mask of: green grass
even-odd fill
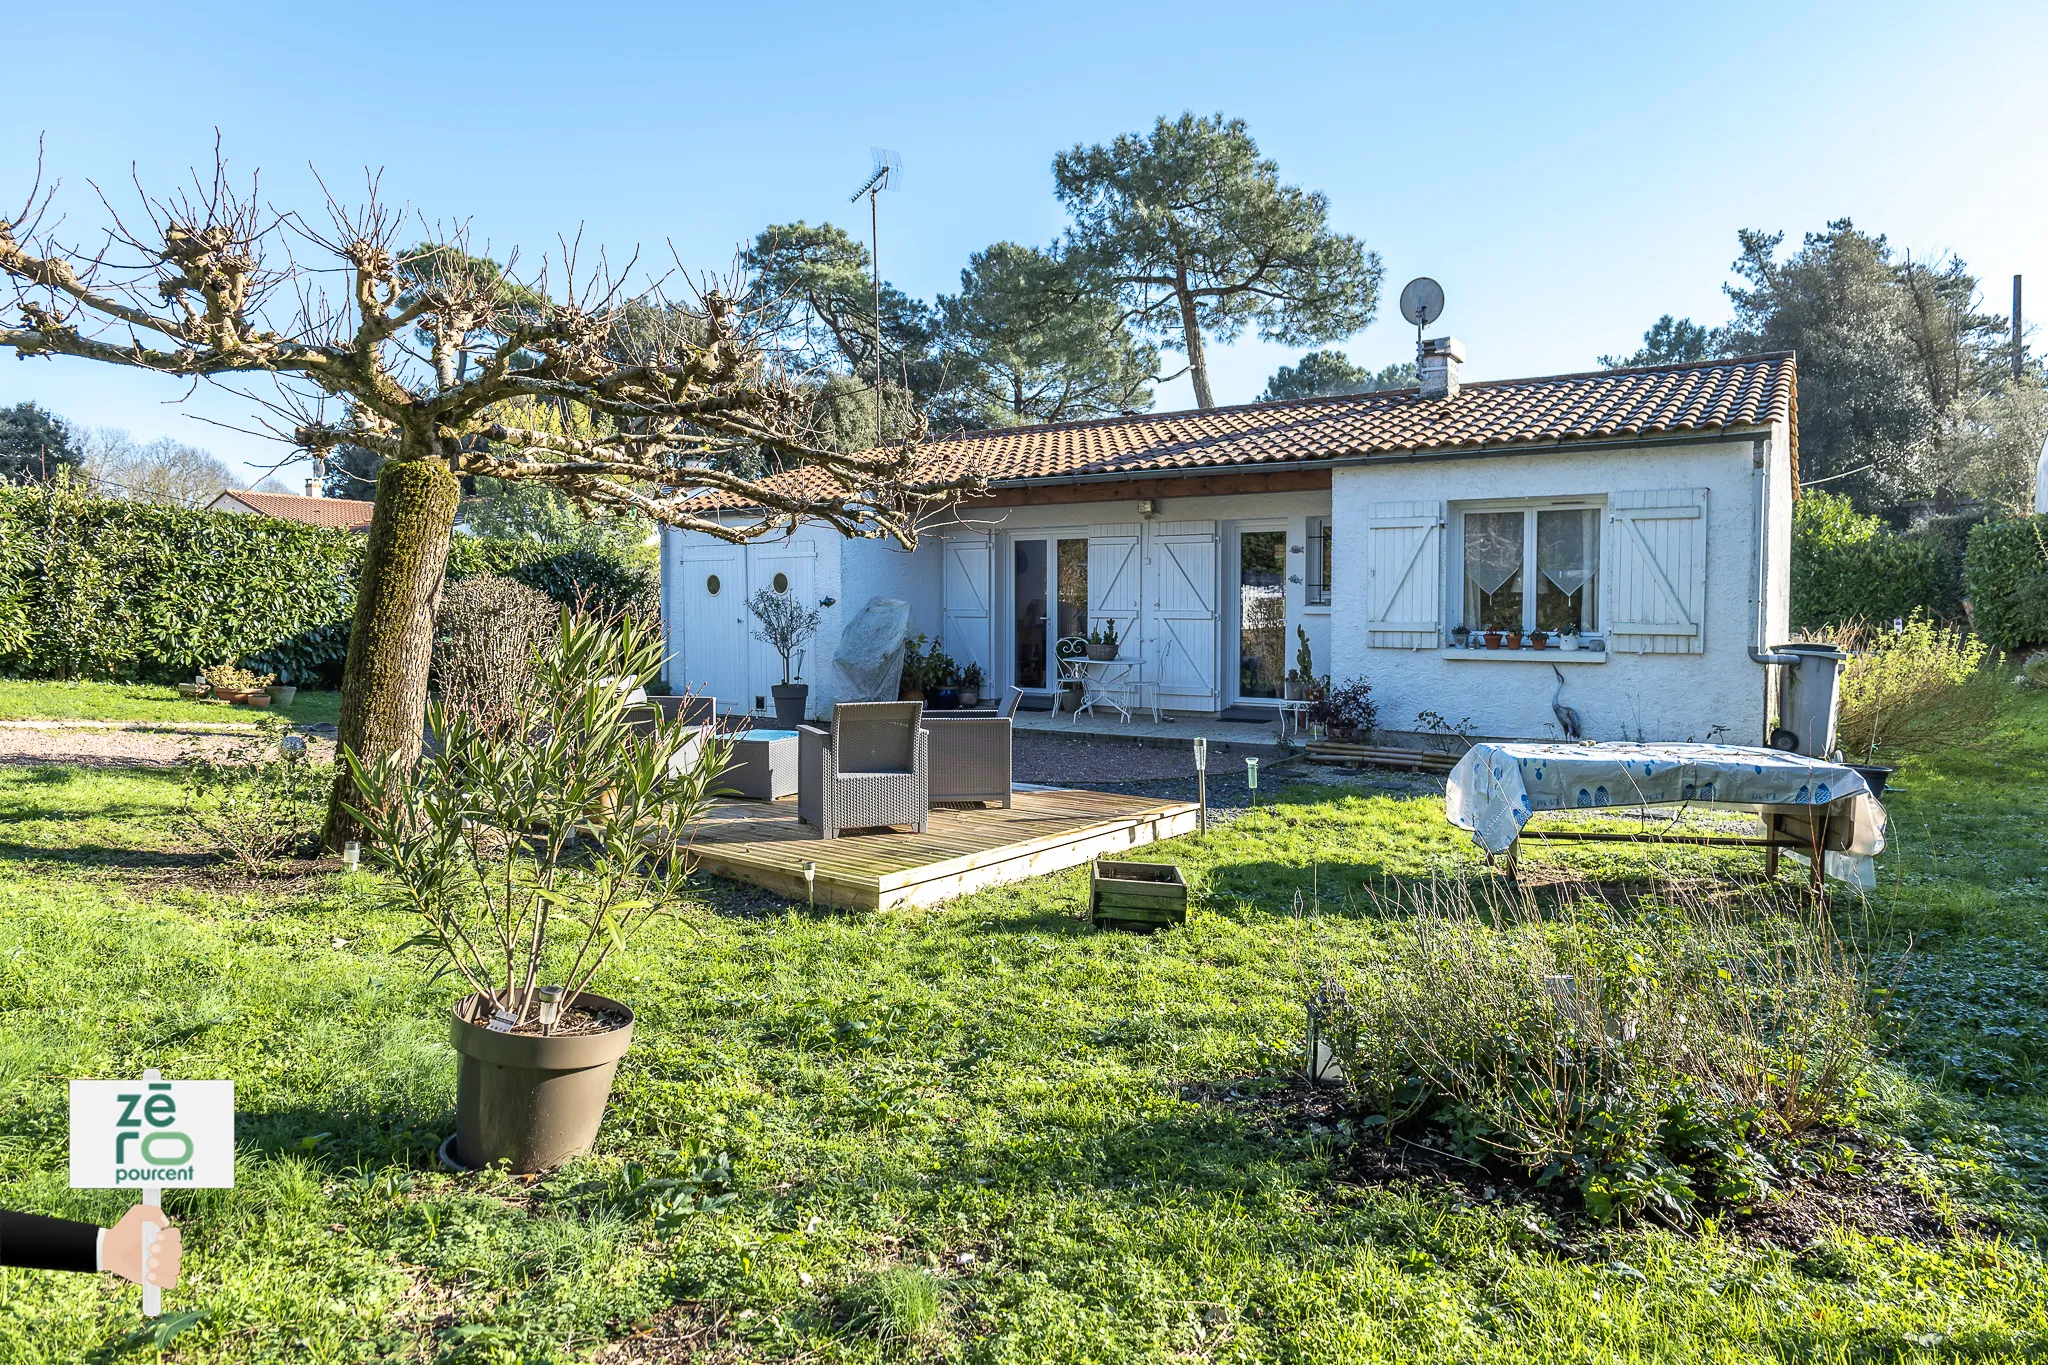
[[[0,720],[88,720],[126,722],[234,722],[254,719],[258,713],[211,699],[195,700],[181,698],[173,685],[134,683],[0,680]],[[301,724],[332,723],[339,718],[339,692],[301,691],[290,708],[271,707],[270,712]]]
[[[1280,1073],[1300,1049],[1296,964],[1305,934],[1340,956],[1384,932],[1365,889],[1476,863],[1434,798],[1301,786],[1210,837],[1140,851],[1188,869],[1195,909],[1186,928],[1149,937],[1091,933],[1081,916],[1086,873],[1076,870],[924,910],[873,915],[739,912],[761,900],[707,883],[701,903],[642,938],[600,987],[633,1003],[640,1018],[595,1155],[536,1183],[439,1172],[432,1151],[451,1126],[455,1066],[443,1021],[452,990],[398,948],[414,927],[371,874],[320,876],[257,889],[215,882],[171,830],[176,774],[0,768],[0,1205],[112,1221],[125,1198],[65,1187],[65,1078],[139,1073],[233,1078],[240,1112],[237,1188],[166,1197],[186,1233],[188,1278],[165,1305],[206,1314],[163,1349],[171,1361],[587,1361],[609,1345],[697,1340],[713,1359],[837,1361],[1410,1360],[1876,1361],[2038,1358],[2048,1347],[2048,1274],[2040,1255],[2048,1109],[2037,1080],[2048,1053],[2047,699],[2018,701],[1995,750],[1902,766],[1885,887],[1867,918],[1882,943],[1919,942],[1900,986],[1914,1008],[1869,1111],[1912,1149],[1958,1235],[1935,1246],[1838,1231],[1801,1256],[1748,1244],[1728,1230],[1559,1232],[1530,1206],[1466,1200],[1441,1185],[1364,1186],[1342,1179],[1332,1134],[1276,1131],[1205,1095]],[[88,1277],[0,1270],[0,1361],[155,1358],[137,1330],[137,1293]],[[700,1176],[718,1153],[731,1157],[730,1205],[659,1223],[644,1178]],[[1631,847],[1549,845],[1531,858],[1607,877],[1647,876],[1671,857]],[[1689,851],[1687,868],[1753,869],[1752,855]]]

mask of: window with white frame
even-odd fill
[[[1331,543],[1328,517],[1308,517],[1306,530],[1305,603],[1312,606],[1328,606],[1331,601]]]
[[[1467,506],[1460,511],[1460,552],[1455,567],[1461,624],[1473,632],[1487,629],[1583,633],[1597,630],[1601,504],[1592,500]]]

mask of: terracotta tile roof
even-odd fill
[[[1225,467],[1260,467],[1384,454],[1545,445],[1558,442],[1637,438],[1754,428],[1793,418],[1797,371],[1791,352],[1732,359],[1464,385],[1455,399],[1422,399],[1415,388],[971,432],[929,440],[921,451],[921,471],[940,478],[978,467],[991,482]],[[696,509],[717,510],[744,504],[732,494],[711,494],[695,501]],[[819,476],[794,470],[776,479],[800,484]]]
[[[371,501],[283,494],[274,494],[240,490],[225,490],[209,506],[218,511],[223,500],[232,500],[259,514],[323,527],[351,530],[366,530],[370,523],[374,505]]]

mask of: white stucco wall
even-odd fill
[[[1763,742],[1767,672],[1747,656],[1756,627],[1758,479],[1750,435],[1725,442],[1600,451],[1524,453],[1493,458],[1399,462],[1337,470],[1333,482],[1333,519],[1342,532],[1368,526],[1376,503],[1409,501],[1446,503],[1613,494],[1631,490],[1705,488],[1706,563],[1703,653],[1638,655],[1610,645],[1601,662],[1564,664],[1563,701],[1580,712],[1589,738]],[[1454,724],[1467,717],[1482,737],[1546,738],[1559,735],[1551,706],[1559,654],[1370,648],[1363,628],[1339,630],[1335,647],[1336,676],[1369,678],[1385,730],[1415,730],[1418,712],[1432,709]],[[1783,429],[1770,440],[1770,561],[1767,632],[1773,642],[1784,638],[1788,610],[1791,489]],[[1366,536],[1340,533],[1334,548],[1339,620],[1366,619],[1362,589],[1368,569]],[[1439,565],[1448,627],[1457,610],[1449,563],[1459,549],[1447,525]]]

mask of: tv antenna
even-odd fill
[[[1422,333],[1424,328],[1435,321],[1442,313],[1445,301],[1442,287],[1430,277],[1416,277],[1405,286],[1400,296],[1398,308],[1401,315],[1416,326],[1417,332],[1417,356],[1421,355],[1423,342]]]
[[[864,195],[869,198],[871,211],[871,263],[873,270],[873,291],[875,334],[875,397],[876,445],[883,444],[882,392],[883,374],[882,319],[880,301],[880,284],[878,238],[878,195],[882,190],[899,191],[903,174],[901,156],[893,150],[871,147],[873,170],[868,180],[850,196],[849,203],[854,203]]]

